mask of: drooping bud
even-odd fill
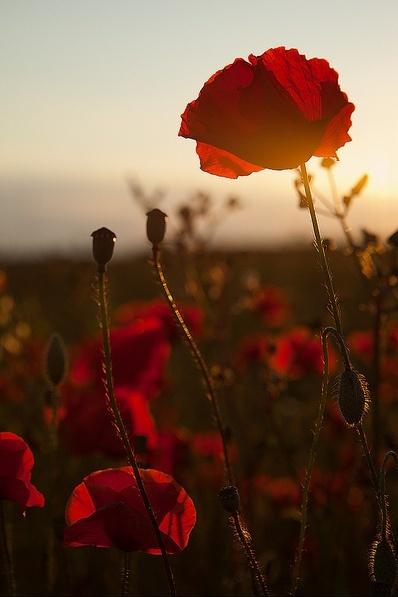
[[[354,370],[346,369],[339,377],[337,381],[337,394],[338,404],[342,415],[348,426],[353,426],[360,423],[368,408],[370,399],[367,381],[363,375]]]
[[[155,208],[148,212],[147,213],[147,239],[151,242],[153,246],[157,247],[163,240],[165,235],[166,227],[166,219],[167,215],[159,209]]]
[[[369,561],[369,567],[372,580],[380,589],[383,588],[387,591],[385,594],[390,594],[392,588],[395,582],[397,574],[397,561],[393,546],[388,538],[378,538],[374,543],[371,549]]]
[[[63,380],[65,376],[67,368],[67,354],[64,342],[58,334],[53,334],[50,338],[47,348],[45,362],[45,374],[50,384],[57,387]]]
[[[235,514],[239,513],[240,507],[240,498],[238,488],[235,486],[226,486],[220,490],[219,494],[219,498],[223,507],[225,511],[231,514]]]
[[[102,227],[91,234],[93,240],[93,244],[92,248],[93,252],[93,257],[97,264],[99,273],[104,273],[107,263],[112,259],[116,237],[115,233],[105,227]]]

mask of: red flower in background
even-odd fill
[[[67,527],[64,534],[64,541],[67,546],[74,547],[86,546],[107,547],[114,547],[124,551],[140,550],[153,555],[161,555],[153,529],[137,487],[132,470],[128,467],[121,468],[101,470],[90,474],[74,490],[66,507],[66,517]],[[177,553],[187,546],[190,534],[196,522],[196,512],[194,504],[184,489],[170,475],[151,469],[142,469],[141,475],[158,523],[168,553]]]
[[[272,364],[277,372],[292,378],[299,378],[312,373],[316,373],[321,374],[323,370],[323,357],[321,343],[319,337],[314,337],[308,328],[299,327],[291,330],[277,339],[275,352],[272,358]],[[331,350],[329,348],[329,369],[333,370],[335,359]]]
[[[163,384],[165,368],[171,352],[171,346],[163,323],[159,317],[149,317],[141,319],[124,327],[113,329],[110,334],[111,338],[113,371],[115,387],[126,387],[133,391],[139,392],[148,398],[155,396],[160,390]],[[102,366],[103,359],[101,339],[97,337],[88,341],[81,346],[77,356],[72,363],[70,373],[70,379],[73,384],[81,388],[100,383],[103,375]]]
[[[307,161],[311,156],[334,157],[337,149],[350,140],[348,133],[351,123],[350,117],[355,107],[339,87],[337,73],[331,68],[326,60],[315,58],[309,60],[295,49],[279,47],[267,51],[257,57],[250,54],[248,63],[240,57],[210,77],[203,87],[197,99],[188,104],[183,114],[179,135],[196,140],[202,170],[220,176],[234,178],[267,168],[276,169],[294,168]]]
[[[31,473],[34,463],[34,458],[30,449],[24,440],[16,434],[8,432],[0,432],[0,500],[9,500],[15,502],[24,510],[29,507],[40,507],[44,506],[44,497],[31,482]]]
[[[131,439],[141,436],[145,437],[148,448],[153,449],[156,443],[156,429],[149,409],[148,400],[155,397],[164,385],[165,371],[171,352],[171,346],[166,326],[160,317],[152,316],[140,318],[129,324],[111,331],[111,339],[115,394]],[[85,453],[93,451],[101,452],[112,457],[124,455],[123,447],[110,420],[102,377],[102,345],[99,337],[87,341],[80,347],[76,356],[72,361],[68,382],[62,388],[62,404],[60,420],[60,433],[75,453]]]
[[[284,476],[280,477],[273,477],[263,474],[258,474],[253,480],[252,484],[255,490],[269,499],[276,505],[283,507],[298,507],[300,504],[300,497],[301,493],[299,484],[292,479]]]
[[[273,350],[273,344],[266,336],[258,334],[252,334],[244,338],[240,344],[237,351],[236,361],[237,365],[241,370],[251,365],[259,365],[267,363]]]
[[[98,385],[80,390],[70,386],[65,389],[62,408],[60,410],[60,430],[61,436],[74,453],[80,453],[100,452],[111,457],[120,457],[124,455],[124,449],[111,421],[111,415],[107,408],[104,390],[99,380]],[[126,428],[131,439],[135,441],[139,438],[145,438],[146,447],[153,450],[157,444],[157,435],[154,421],[150,412],[147,398],[142,394],[125,387],[119,387],[115,389],[115,394]]]
[[[361,359],[366,362],[368,362],[372,359],[374,347],[374,341],[373,336],[371,331],[357,331],[352,333],[348,336],[347,341],[348,345],[353,354]]]
[[[283,323],[287,315],[287,301],[283,292],[278,287],[264,287],[257,291],[253,297],[252,306],[255,311],[261,316],[265,324],[270,327],[278,327]]]
[[[179,334],[177,325],[168,305],[164,301],[154,300],[155,301],[141,303],[137,302],[132,302],[121,305],[116,311],[114,317],[115,321],[122,325],[130,324],[139,320],[145,320],[153,317],[159,320],[163,323],[165,332],[168,339],[171,341],[177,340]],[[189,329],[194,336],[198,336],[202,333],[203,319],[203,313],[197,306],[186,304],[179,304],[178,307]]]

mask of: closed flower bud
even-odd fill
[[[48,344],[45,362],[45,373],[48,380],[52,385],[56,386],[60,384],[64,379],[67,367],[67,355],[65,346],[63,340],[58,334],[53,334],[50,339]]]
[[[112,259],[116,237],[115,233],[105,227],[102,227],[91,234],[93,241],[93,257],[98,266],[98,271],[101,273],[105,272],[105,267],[110,260]]]
[[[163,240],[165,235],[166,227],[166,219],[167,215],[159,209],[155,208],[147,213],[147,239],[151,242],[153,246],[157,247]]]
[[[397,571],[397,561],[392,544],[389,539],[383,538],[379,538],[374,543],[371,550],[369,564],[372,580],[380,586],[388,587],[391,590],[395,582]]]
[[[360,194],[366,185],[368,181],[368,174],[364,174],[358,181],[351,190],[351,195],[354,196]]]
[[[353,426],[360,423],[368,408],[370,397],[367,383],[365,377],[354,370],[345,369],[338,379],[337,393],[337,397],[340,410],[343,417],[348,426]]]
[[[235,514],[239,512],[240,508],[240,500],[238,488],[234,486],[227,486],[223,488],[219,493],[219,497],[222,505],[225,511],[231,514]]]

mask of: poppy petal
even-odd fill
[[[198,142],[196,150],[200,160],[200,166],[203,171],[223,177],[236,179],[239,176],[246,176],[254,172],[257,172],[263,169],[263,167],[252,164],[225,150],[219,149],[213,146],[204,143]]]

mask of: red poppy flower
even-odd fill
[[[0,499],[14,501],[24,510],[29,507],[40,507],[44,506],[44,497],[31,482],[31,473],[34,463],[34,458],[30,449],[24,440],[16,434],[8,432],[0,432]]]
[[[244,337],[238,348],[236,359],[237,367],[244,370],[251,365],[264,365],[267,361],[272,353],[273,346],[269,339],[265,335],[254,334]]]
[[[287,317],[287,301],[283,292],[278,287],[264,287],[256,292],[252,300],[252,306],[255,311],[260,314],[265,324],[271,327],[276,327],[281,325]]]
[[[171,349],[163,324],[159,318],[149,317],[138,321],[124,327],[113,329],[111,333],[111,341],[114,382],[116,387],[127,387],[150,398],[157,394],[163,385],[164,371],[170,355]],[[103,359],[102,352],[102,343],[99,337],[89,340],[80,347],[79,353],[72,363],[70,374],[70,380],[77,386],[88,386],[101,380],[103,375],[102,368]]]
[[[272,364],[276,371],[292,378],[299,378],[305,375],[313,373],[321,374],[323,370],[323,354],[320,339],[313,336],[308,328],[298,327],[291,330],[277,339],[275,352],[272,358]],[[334,354],[329,347],[329,369],[332,371],[335,365],[335,359]]]
[[[338,82],[338,74],[331,68],[326,60],[314,58],[309,60],[295,49],[279,47],[264,52],[260,57],[249,55],[249,63],[240,57],[210,77],[203,87],[197,99],[188,104],[183,114],[179,135],[196,140],[202,170],[220,176],[234,178],[267,168],[279,170],[296,167],[305,162],[312,156],[335,157],[337,149],[351,139],[347,132],[351,124],[350,116],[355,107],[340,89]]]
[[[84,453],[97,452],[113,457],[121,457],[125,453],[122,444],[114,426],[111,422],[111,416],[107,406],[104,390],[100,379],[97,385],[84,390],[69,386],[64,386],[62,408],[60,412],[60,435],[74,453],[80,454]],[[154,421],[151,415],[147,399],[141,393],[132,391],[128,388],[119,387],[115,389],[115,394],[126,429],[132,441],[136,442],[138,438],[145,438],[146,448],[155,449],[157,442],[157,435]]]
[[[138,320],[156,317],[163,323],[167,338],[171,341],[178,339],[178,328],[173,316],[168,305],[164,301],[154,300],[154,301],[142,303],[136,302],[132,302],[121,305],[116,311],[114,315],[115,321],[122,325],[130,324]],[[178,304],[178,307],[181,312],[186,323],[194,336],[200,336],[203,324],[203,313],[196,305],[185,304]]]
[[[351,349],[353,353],[364,361],[369,362],[372,358],[374,347],[374,342],[373,337],[371,331],[357,331],[350,334],[347,339],[349,348]]]
[[[153,555],[160,555],[160,550],[151,524],[136,484],[132,470],[128,467],[102,470],[89,474],[74,490],[66,507],[66,521],[68,526],[65,530],[64,538],[65,544],[71,547],[89,546],[104,547],[114,547],[124,551],[140,550]],[[187,546],[190,534],[196,522],[196,512],[194,504],[186,492],[171,476],[153,469],[141,469],[141,475],[151,503],[168,553],[177,553]]]

